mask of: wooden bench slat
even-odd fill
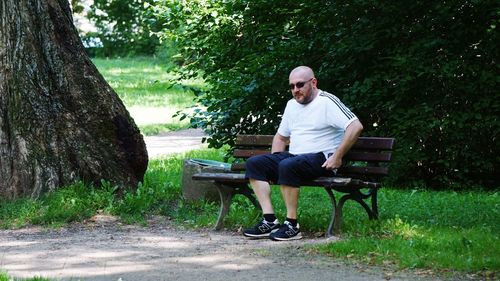
[[[359,137],[357,141],[353,146],[352,148],[355,149],[365,149],[384,150],[392,150],[394,145],[395,139],[393,138],[389,138],[369,137]]]
[[[356,187],[377,188],[379,185],[379,183],[373,182],[363,181],[358,179],[342,177],[320,177],[311,181],[307,181],[302,184],[305,186],[332,186],[339,187],[343,186],[348,187]]]
[[[313,180],[302,182],[302,186],[342,186],[365,187],[374,187],[378,185],[378,183],[367,182],[355,179],[350,178],[338,177],[321,177]],[[195,180],[211,180],[222,183],[247,183],[248,179],[245,178],[245,174],[223,173],[198,173],[191,176]]]
[[[392,157],[392,153],[388,152],[381,153],[377,152],[352,151],[348,151],[345,156],[344,154],[343,160],[350,161],[357,161],[378,162],[390,162]]]
[[[338,175],[349,174],[363,175],[376,176],[383,176],[388,175],[388,168],[386,167],[366,167],[346,166],[348,167],[343,167],[339,169],[338,173],[340,174]],[[245,163],[233,163],[231,167],[231,171],[245,171]]]
[[[347,167],[343,167],[339,169],[338,173],[341,174],[357,175],[378,176],[384,176],[388,175],[388,168],[386,167],[363,167],[349,166]]]
[[[245,163],[232,163],[231,167],[231,171],[245,171],[246,169]]]
[[[359,137],[356,143],[354,144],[353,149],[359,149],[382,150],[390,150],[393,148],[395,140],[394,138],[370,137]],[[252,147],[265,146],[271,146],[274,135],[238,135],[235,142],[236,146],[248,146]]]
[[[235,143],[238,146],[249,146],[247,145],[254,146],[270,146],[272,143],[274,135],[237,135]]]
[[[261,149],[235,149],[233,153],[233,156],[236,158],[249,158],[256,155],[267,154],[271,152],[268,148],[267,150]]]
[[[369,162],[373,161],[378,162],[390,162],[392,153],[364,152],[366,151],[350,151],[345,155],[343,159],[347,161],[367,161]],[[260,149],[235,149],[232,155],[236,158],[249,158],[253,156],[258,155],[266,154],[270,153],[270,150]]]

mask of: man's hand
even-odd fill
[[[342,159],[349,149],[353,146],[357,139],[363,129],[363,127],[359,120],[354,120],[346,129],[345,133],[344,138],[339,146],[333,155],[328,158],[322,166],[323,167],[328,170],[334,170],[340,168],[342,164]]]
[[[322,167],[323,167],[328,170],[335,170],[342,166],[342,159],[338,157],[336,157],[336,154],[334,154],[328,158],[323,164]]]

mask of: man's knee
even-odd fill
[[[299,187],[301,182],[300,170],[300,166],[298,162],[294,159],[286,159],[279,164],[279,177],[278,184],[293,187]]]
[[[258,156],[253,156],[248,159],[247,160],[245,164],[245,169],[248,171],[256,171],[260,169],[258,168],[262,166],[260,165],[259,164],[260,161],[259,158],[261,155],[256,155]]]
[[[297,169],[300,169],[300,164],[297,158],[289,158],[284,160],[279,163],[279,173],[281,174],[290,172],[297,171]]]

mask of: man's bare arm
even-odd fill
[[[289,141],[289,137],[285,137],[281,135],[278,133],[277,132],[273,139],[272,146],[272,153],[277,152],[282,152],[286,150],[286,146],[288,145]]]
[[[354,120],[346,129],[345,134],[343,140],[335,152],[332,156],[328,158],[322,166],[329,170],[338,169],[342,164],[342,158],[356,142],[363,129],[362,123],[358,120]]]

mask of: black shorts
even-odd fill
[[[246,163],[246,178],[270,182],[276,184],[285,185],[295,187],[300,187],[303,181],[310,180],[323,176],[334,176],[334,172],[321,167],[326,160],[326,159],[323,153],[315,153],[296,155],[291,154],[287,152],[277,152],[277,153],[254,156],[248,159]]]

